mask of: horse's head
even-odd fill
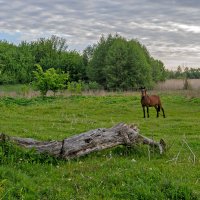
[[[144,97],[146,96],[146,88],[144,87],[142,87],[140,88],[141,92],[141,96]]]

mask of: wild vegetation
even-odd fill
[[[93,86],[95,82],[96,89],[101,88],[111,90],[126,90],[139,87],[138,85],[148,85],[152,87],[154,83],[165,79],[165,69],[162,62],[153,58],[149,53],[145,47],[136,40],[128,40],[118,35],[113,36],[109,35],[106,37],[102,36],[97,44],[90,45],[81,53],[68,50],[67,40],[54,36],[48,39],[42,38],[29,43],[25,41],[22,42],[18,45],[11,44],[6,41],[0,41],[0,84],[31,83],[34,79],[34,75],[33,71],[37,70],[36,66],[40,65],[44,71],[54,68],[58,74],[63,72],[69,75],[69,80],[66,82],[83,82]]]
[[[196,96],[199,92],[200,88],[200,79],[170,79],[163,82],[158,82],[160,83],[156,84],[154,88],[157,90],[165,90],[171,91],[171,90],[175,91],[179,90],[179,92],[185,92],[185,90],[188,90],[187,94],[188,93],[197,93]]]
[[[166,72],[167,74],[167,78],[170,79],[200,79],[200,68],[194,68],[184,67],[178,66],[176,70],[172,71],[174,70],[167,70]]]
[[[50,156],[37,154],[33,149],[28,151],[15,146],[8,142],[0,142],[0,199],[114,199],[200,199],[199,191],[200,173],[199,129],[200,105],[199,92],[191,90],[187,81],[190,73],[198,75],[199,70],[188,69],[186,73],[175,73],[176,78],[184,77],[184,91],[173,92],[169,91],[159,93],[165,110],[166,118],[156,118],[156,113],[154,109],[150,109],[150,118],[146,119],[143,118],[139,92],[127,92],[142,86],[151,88],[157,83],[173,76],[174,72],[167,71],[162,62],[153,58],[144,46],[134,39],[128,40],[118,35],[106,37],[102,36],[97,44],[89,45],[82,54],[76,51],[69,51],[66,40],[55,36],[47,39],[43,38],[29,43],[25,41],[17,45],[4,41],[0,41],[0,133],[5,133],[13,136],[28,137],[40,140],[61,140],[67,137],[100,127],[108,128],[120,122],[137,125],[143,134],[156,140],[163,138],[168,146],[166,153],[162,156],[154,149],[136,145],[131,147],[121,146],[72,160],[67,161],[56,159]],[[33,87],[39,90],[42,95],[42,98],[37,91],[33,91]]]
[[[16,147],[9,143],[1,143],[0,148],[0,195],[1,199],[153,199],[200,199],[200,189],[199,185],[200,177],[199,121],[200,113],[200,99],[195,97],[186,97],[179,93],[159,93],[165,108],[166,118],[156,118],[156,112],[154,108],[150,109],[150,118],[144,120],[140,100],[140,95],[138,91],[133,93],[112,93],[105,95],[95,95],[90,96],[80,95],[73,95],[66,97],[47,97],[43,98],[39,97],[32,98],[4,97],[0,98],[0,107],[1,111],[0,120],[0,132],[14,136],[29,137],[41,140],[60,140],[69,136],[84,132],[93,129],[101,127],[110,127],[119,122],[124,122],[130,124],[135,123],[139,128],[141,133],[156,140],[163,138],[167,144],[168,148],[165,154],[161,156],[155,149],[151,149],[145,146],[137,146],[129,147],[121,146],[69,161],[58,160],[49,156],[36,154],[34,150],[28,151]]]

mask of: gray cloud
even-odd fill
[[[199,67],[200,59],[200,14],[200,2],[197,0],[171,0],[167,1],[161,0],[112,0],[108,1],[102,0],[89,0],[85,1],[71,0],[45,0],[41,1],[37,0],[28,0],[24,1],[12,0],[0,1],[0,32],[10,34],[17,33],[19,41],[24,40],[30,41],[42,37],[48,37],[54,34],[66,38],[70,48],[74,48],[81,51],[87,46],[97,42],[102,34],[106,35],[110,33],[113,34],[117,33],[129,39],[137,39],[146,46],[152,56],[163,61],[166,67],[171,68],[184,64],[193,67]]]

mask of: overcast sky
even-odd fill
[[[164,62],[166,68],[175,69],[178,65],[192,67],[200,67],[200,0],[84,0],[0,0],[0,38],[17,44],[24,40],[28,41],[32,41],[42,37],[48,38],[52,35],[55,35],[66,38],[70,49],[74,49],[81,52],[87,46],[98,42],[103,33],[106,37],[109,33],[113,34],[117,33],[127,39],[136,39],[146,46],[152,56]]]

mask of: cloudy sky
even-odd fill
[[[55,35],[66,38],[69,45],[69,49],[74,49],[81,52],[86,46],[97,43],[102,34],[106,35],[110,33],[113,34],[117,33],[122,36],[128,39],[136,39],[146,46],[152,56],[164,62],[166,68],[175,69],[178,65],[192,67],[200,67],[200,0],[107,0],[30,0],[0,0],[0,38],[17,44],[24,40],[28,41],[32,41],[42,37],[48,38],[52,35]]]

